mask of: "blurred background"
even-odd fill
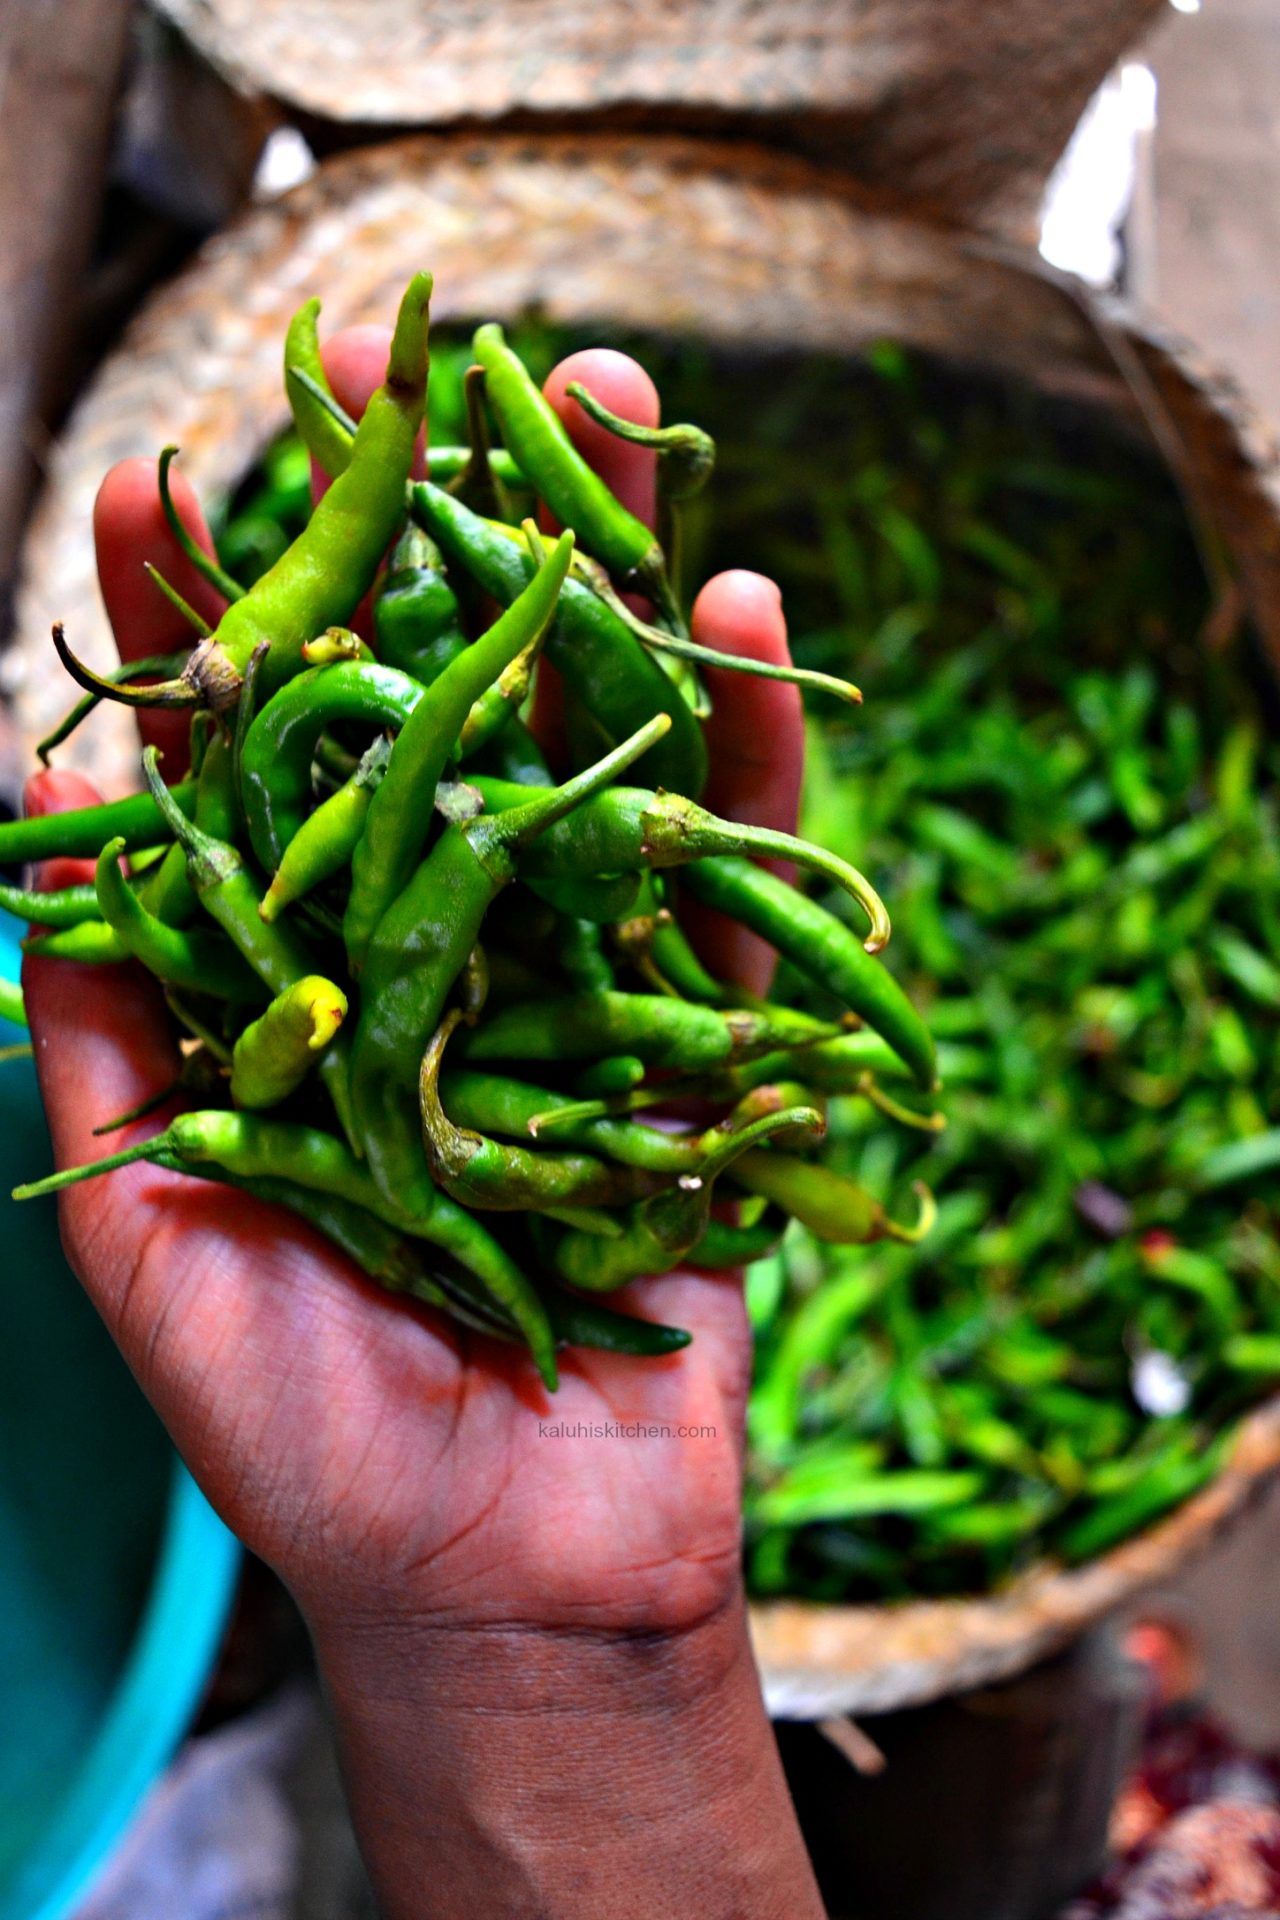
[[[805,824],[857,844],[897,905],[899,962],[938,1012],[951,1092],[949,1133],[902,1148],[865,1107],[836,1125],[851,1165],[903,1182],[924,1171],[943,1204],[938,1240],[831,1270],[798,1241],[750,1277],[758,1353],[747,1548],[761,1670],[832,1915],[998,1920],[1280,1912],[1280,1497],[1267,1491],[1280,1454],[1280,1254],[1274,1245],[1280,935],[1274,663],[1280,643],[1280,329],[1280,13],[1265,0],[869,0],[855,20],[807,1],[578,11],[554,0],[444,8],[420,0],[7,0],[0,33],[0,803],[16,810],[33,747],[65,704],[47,669],[48,621],[65,617],[86,656],[105,658],[87,511],[110,460],[180,440],[231,570],[251,581],[306,512],[306,473],[278,389],[278,344],[291,308],[317,291],[330,325],[383,315],[411,260],[437,272],[436,432],[458,431],[468,323],[502,317],[537,370],[587,339],[626,345],[652,366],[672,417],[699,418],[722,442],[714,503],[687,528],[686,580],[747,557],[782,579],[801,657],[856,674],[869,698],[854,730],[815,721]],[[0,1920],[268,1916],[345,1920],[370,1912],[297,1619],[266,1570],[243,1564],[85,1329],[48,1220],[19,1263],[65,1293],[68,1321],[7,1309],[0,1517],[14,1579],[0,1597]],[[121,1464],[111,1526],[76,1445],[51,1464],[48,1430],[92,1433],[104,1409]],[[99,715],[68,751],[110,789],[129,781],[128,732]],[[6,1130],[41,1151],[29,1086],[6,1097]],[[911,1508],[948,1473],[961,1518]]]

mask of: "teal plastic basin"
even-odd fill
[[[32,1065],[0,1063],[0,1234],[4,1279],[0,1289],[0,1920],[61,1920],[82,1896],[190,1723],[216,1654],[235,1585],[240,1550],[185,1471],[62,1256],[53,1201],[16,1205],[7,1198],[13,1185],[49,1170],[50,1152]],[[17,978],[19,950],[9,931],[0,935],[0,975]],[[25,1037],[0,1021],[0,1045]]]

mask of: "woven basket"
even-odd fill
[[[326,122],[423,128],[518,120],[541,126],[642,124],[651,129],[747,133],[839,164],[909,203],[931,204],[976,224],[1026,216],[1090,95],[1122,52],[1159,13],[1162,0],[865,0],[839,6],[824,0],[690,0],[650,6],[633,0],[449,0],[152,0],[239,89]]]
[[[327,327],[389,312],[412,265],[433,268],[439,319],[509,318],[535,308],[555,322],[695,333],[712,342],[852,352],[883,336],[1098,407],[1136,435],[1155,435],[1197,512],[1213,519],[1257,624],[1280,662],[1280,493],[1275,456],[1227,386],[1197,369],[1186,352],[1093,303],[1027,259],[876,209],[848,185],[799,161],[695,140],[582,137],[416,139],[335,159],[290,197],[254,212],[219,237],[141,312],[71,418],[29,538],[14,651],[6,661],[21,726],[33,742],[65,706],[65,679],[50,665],[49,622],[62,617],[77,650],[102,663],[110,650],[93,576],[89,518],[95,487],[111,461],[180,440],[185,471],[205,493],[233,485],[284,421],[278,356],[286,317],[310,290],[323,292]],[[1040,1569],[997,1598],[874,1609],[771,1604],[754,1610],[756,1642],[772,1706],[786,1716],[886,1710],[1014,1674],[1178,1567],[1233,1517],[1280,1464],[1280,1405],[1253,1416],[1226,1471],[1170,1519],[1091,1565],[1069,1574]],[[126,719],[100,714],[75,739],[77,759],[113,790],[133,784],[137,756]]]

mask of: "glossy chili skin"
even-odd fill
[[[172,928],[147,910],[136,890],[129,885],[119,864],[125,843],[118,838],[108,843],[98,858],[94,885],[103,920],[115,931],[130,957],[141,961],[157,978],[182,989],[242,1002],[260,1001],[263,993],[261,981],[232,945],[207,927]]]
[[[309,814],[285,847],[260,909],[265,920],[274,920],[290,903],[315,889],[346,867],[363,831],[373,793],[385,773],[390,753],[389,742],[379,737],[362,758],[355,772],[332,794]]]
[[[442,570],[438,548],[420,528],[410,526],[397,544],[388,567],[377,588],[373,606],[375,648],[378,658],[429,686],[468,644],[457,597]]]
[[[196,775],[195,823],[218,839],[235,840],[240,824],[240,807],[235,782],[235,755],[224,734],[216,730],[204,745]],[[175,841],[142,883],[141,898],[150,912],[169,926],[180,926],[190,921],[196,912],[196,896],[188,877],[184,848]],[[241,703],[251,700],[255,662],[251,660],[241,692]]]
[[[168,828],[150,793],[139,793],[120,800],[54,814],[39,815],[0,823],[0,865],[15,866],[56,857],[97,858],[107,840],[121,838],[128,852],[155,846],[169,838]],[[170,789],[175,804],[187,815],[194,814],[197,788],[195,780],[186,780]]]
[[[470,1063],[523,1060],[593,1060],[606,1055],[635,1055],[653,1066],[689,1071],[716,1067],[791,1043],[806,1045],[814,1030],[807,1018],[784,1009],[724,1010],[684,1003],[665,996],[603,991],[506,1008],[458,1040],[458,1052]]]
[[[917,1237],[914,1229],[903,1229],[890,1219],[877,1199],[859,1184],[824,1166],[783,1153],[750,1151],[736,1163],[731,1178],[747,1191],[763,1196],[799,1220],[820,1239],[844,1245],[867,1244],[887,1237],[911,1241]]]
[[[794,835],[719,818],[678,793],[618,787],[598,795],[548,834],[521,864],[524,876],[562,879],[593,874],[610,875],[639,868],[668,869],[715,856],[733,855],[786,860],[841,888],[866,911],[871,926],[865,943],[872,952],[887,944],[890,926],[882,901],[862,875],[841,857]],[[520,786],[478,776],[472,781],[492,811],[521,803],[525,796]],[[815,923],[819,910],[809,905],[810,918]]]
[[[64,929],[88,921],[101,919],[95,884],[86,882],[47,892],[0,883],[0,909],[16,918],[49,928]]]
[[[494,1338],[517,1341],[521,1338],[515,1322],[478,1277],[453,1256],[431,1258],[429,1268],[422,1240],[415,1240],[351,1201],[273,1174],[239,1174],[223,1163],[192,1161],[159,1146],[149,1158],[169,1170],[233,1186],[291,1212],[333,1244],[364,1273],[389,1292],[413,1298]]]
[[[269,1203],[285,1207],[327,1238],[369,1277],[392,1293],[405,1294],[493,1337],[510,1340],[521,1338],[517,1325],[503,1305],[454,1255],[449,1265],[437,1260],[429,1272],[424,1265],[420,1242],[413,1241],[360,1206],[274,1174],[238,1175],[221,1165],[206,1176],[235,1185]],[[541,1297],[557,1346],[581,1347],[644,1358],[659,1358],[678,1352],[691,1342],[685,1330],[623,1314],[553,1287],[543,1287]],[[206,1171],[192,1163],[157,1153],[157,1162],[190,1175]]]
[[[764,938],[811,979],[827,988],[895,1050],[923,1089],[932,1089],[936,1079],[936,1056],[931,1035],[900,986],[879,960],[868,954],[852,932],[831,915],[776,876],[740,857],[725,856],[699,860],[684,870],[681,882],[696,898],[742,922]]]
[[[521,874],[529,889],[559,914],[568,918],[577,929],[588,923],[597,926],[612,926],[626,918],[637,900],[642,876],[638,872],[582,877],[571,875],[561,877],[545,874],[538,877]],[[612,979],[601,979],[581,984],[612,985]],[[576,943],[581,950],[581,934]]]
[[[672,720],[672,732],[647,755],[636,770],[644,780],[696,798],[706,780],[707,756],[701,727],[677,687],[620,619],[587,587],[571,578],[565,581],[555,619],[546,639],[546,659],[570,680],[580,704],[589,711],[602,743],[620,742],[655,713],[666,712]],[[485,593],[508,606],[532,574],[532,561],[517,544],[442,490],[427,482],[410,487],[411,510],[452,563],[461,566]]]
[[[625,508],[573,444],[561,420],[529,374],[522,360],[506,343],[501,327],[491,322],[478,328],[472,345],[476,360],[484,370],[487,397],[498,419],[504,443],[531,484],[561,524],[574,528],[585,547],[621,576],[640,574],[655,561],[661,566],[661,550],[648,527]]]
[[[572,1229],[559,1240],[554,1253],[555,1268],[562,1278],[587,1291],[610,1291],[640,1277],[665,1273],[683,1261],[707,1234],[716,1177],[745,1158],[771,1158],[754,1147],[779,1128],[806,1124],[820,1133],[821,1118],[813,1109],[799,1108],[759,1118],[735,1131],[723,1131],[719,1144],[704,1156],[697,1178],[686,1177],[675,1186],[630,1208],[621,1233],[611,1238]]]
[[[552,617],[572,552],[573,538],[567,533],[558,541],[527,586],[496,622],[446,668],[408,715],[395,743],[385,776],[373,795],[364,829],[352,855],[350,892],[343,929],[350,964],[358,972],[381,918],[405,888],[424,849],[432,824],[436,789],[472,707],[517,655],[540,634]]]
[[[714,1134],[679,1133],[608,1115],[555,1122],[555,1113],[577,1106],[573,1098],[518,1078],[451,1066],[441,1078],[441,1101],[456,1125],[485,1134],[502,1134],[525,1142],[536,1138],[542,1146],[559,1149],[565,1145],[633,1167],[673,1175],[695,1171],[715,1144]]]
[[[447,997],[477,945],[486,912],[515,874],[518,854],[547,828],[637,757],[667,723],[657,716],[634,737],[557,789],[532,793],[526,805],[501,816],[480,816],[448,825],[405,889],[381,919],[368,948],[352,1059],[351,1088],[355,1123],[374,1177],[388,1196],[413,1192],[428,1177],[419,1134],[418,1069],[429,1040],[440,1024]]]
[[[712,1271],[729,1270],[746,1266],[766,1256],[776,1248],[788,1224],[786,1216],[777,1210],[769,1209],[759,1222],[750,1226],[737,1225],[715,1219],[708,1221],[701,1235],[685,1256],[685,1263],[691,1267]]]
[[[295,375],[300,371],[327,394],[331,391],[322,359],[318,334],[319,298],[310,298],[294,314],[286,332],[283,360],[285,388],[298,432],[311,455],[327,476],[334,479],[351,464],[355,435],[343,427],[335,417]]]
[[[321,1052],[331,1042],[347,1013],[347,996],[333,982],[319,975],[306,975],[276,995],[262,1014],[240,1033],[233,1050],[230,1092],[236,1106],[254,1109],[272,1108],[287,1099],[302,1083]]]
[[[557,956],[561,970],[570,986],[578,990],[593,991],[611,990],[616,984],[614,970],[606,950],[600,927],[590,919],[570,916],[561,919],[557,947]]]
[[[692,1336],[685,1330],[615,1312],[593,1301],[554,1288],[544,1295],[549,1316],[558,1342],[570,1346],[580,1346],[637,1357],[658,1358],[674,1354],[690,1344]]]
[[[425,412],[430,275],[418,274],[401,301],[384,383],[371,398],[352,441],[349,462],[319,501],[302,533],[244,597],[227,608],[215,630],[214,641],[241,673],[258,643],[266,641],[269,649],[262,676],[269,691],[298,669],[303,643],[329,627],[345,625],[370,585],[401,520],[416,438]]]
[[[585,1153],[551,1151],[500,1143],[471,1128],[458,1126],[446,1110],[440,1094],[439,1077],[442,1055],[457,1015],[449,1015],[425,1052],[419,1079],[419,1104],[426,1157],[435,1181],[458,1202],[476,1210],[541,1211],[567,1207],[621,1207],[657,1191],[671,1179],[642,1168],[613,1165]]]
[[[215,918],[255,972],[277,994],[296,981],[318,971],[307,945],[290,927],[264,922],[260,911],[262,896],[258,883],[237,849],[183,819],[169,803],[169,796],[160,779],[154,749],[145,749],[142,762],[149,787],[173,832],[187,852],[189,876],[203,907]],[[340,1032],[322,1055],[317,1067],[349,1138],[352,1130],[345,1035]]]
[[[118,964],[130,958],[129,950],[118,932],[102,919],[84,921],[44,934],[30,936],[22,942],[23,952],[40,957],[66,959],[90,965],[109,965]]]
[[[439,1024],[447,995],[478,939],[485,914],[499,891],[514,877],[514,858],[485,822],[449,825],[406,889],[381,920],[368,949],[361,984],[361,1008],[353,1045],[351,1087],[355,1120],[373,1176],[386,1196],[403,1195],[410,1206],[432,1185],[420,1142],[416,1092],[417,1071],[429,1038]]]
[[[300,831],[310,805],[312,764],[319,736],[334,724],[345,721],[377,728],[401,728],[426,693],[421,683],[391,667],[367,662],[343,662],[298,673],[261,708],[245,739],[240,769],[246,826],[254,854],[270,874],[277,870],[285,849]]]

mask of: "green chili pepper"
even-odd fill
[[[638,873],[620,873],[583,879],[572,875],[561,877],[547,875],[537,878],[522,876],[532,892],[576,924],[589,923],[599,926],[611,926],[624,919],[633,906],[640,890],[642,876]],[[589,984],[613,985],[612,968],[607,982],[603,977]]]
[[[295,425],[305,445],[309,433],[312,441],[307,449],[330,478],[348,464],[357,424],[334,397],[319,357],[318,336],[315,325],[319,304],[307,322],[304,309],[294,320],[300,324],[292,357],[286,349],[287,377],[292,382],[291,402],[296,396],[304,405],[295,411]],[[432,445],[426,452],[426,466],[429,479],[440,486],[456,479],[470,463],[472,449],[462,445]],[[505,487],[528,490],[528,482],[505,449],[489,449],[489,461],[494,475]],[[313,407],[326,415],[338,435],[331,441],[312,431]]]
[[[22,943],[23,952],[38,957],[64,959],[90,965],[114,965],[131,958],[129,949],[117,930],[102,920],[84,921],[48,934],[27,937]]]
[[[377,1181],[388,1196],[414,1194],[428,1179],[419,1135],[416,1077],[424,1050],[442,1015],[447,996],[477,941],[486,911],[515,873],[517,853],[550,825],[633,762],[668,723],[658,715],[632,739],[560,788],[537,795],[524,807],[496,817],[484,816],[448,826],[405,890],[381,918],[368,950],[353,1054],[351,1088],[359,1132]]]
[[[241,1033],[233,1050],[230,1090],[236,1106],[256,1109],[271,1108],[289,1097],[302,1083],[317,1057],[328,1047],[347,1013],[347,998],[340,988],[322,976],[309,974],[279,992],[262,1015]]]
[[[13,866],[59,857],[96,858],[107,839],[122,838],[129,853],[154,845],[167,836],[163,818],[149,793],[141,793],[116,802],[0,823],[0,865]],[[196,782],[189,779],[170,790],[175,805],[185,813],[195,812]]]
[[[439,1075],[445,1047],[463,1014],[456,1010],[446,1016],[424,1054],[419,1079],[419,1102],[426,1156],[433,1178],[452,1198],[473,1209],[546,1211],[551,1208],[621,1206],[660,1190],[664,1177],[637,1167],[622,1168],[586,1154],[535,1151],[527,1147],[503,1146],[469,1126],[459,1126],[447,1113],[440,1097]]]
[[[229,750],[224,734],[215,734],[206,744],[197,775],[194,814],[196,825],[220,839],[235,839],[242,815],[236,782],[240,755],[233,748]],[[143,878],[140,898],[151,914],[169,926],[183,926],[196,914],[196,896],[188,878],[185,852],[180,843],[171,843],[154,869]],[[242,693],[242,704],[252,698],[255,663],[251,659]]]
[[[796,1526],[821,1521],[844,1520],[882,1515],[916,1515],[969,1506],[983,1490],[983,1475],[970,1471],[900,1471],[878,1474],[865,1471],[866,1450],[855,1445],[844,1451],[829,1450],[822,1458],[798,1464],[781,1481],[757,1495],[750,1508],[752,1522]]]
[[[620,873],[645,866],[657,869],[676,868],[713,856],[744,854],[786,860],[831,882],[854,898],[868,915],[867,951],[878,952],[888,941],[891,925],[882,901],[865,877],[838,855],[792,835],[762,827],[721,819],[678,794],[618,787],[600,795],[552,832],[522,863],[522,874],[531,878]],[[523,802],[525,789],[478,775],[474,783],[491,810]]]
[[[114,683],[125,683],[150,678],[163,678],[181,673],[190,658],[189,650],[145,657],[122,663],[103,677]],[[89,691],[75,704],[57,727],[36,744],[36,752],[42,763],[48,765],[52,751],[67,740],[102,701],[103,695],[96,691]]]
[[[557,415],[533,381],[521,360],[506,344],[501,327],[491,323],[478,328],[473,343],[474,358],[485,371],[487,396],[497,417],[504,442],[525,476],[558,519],[613,571],[653,597],[666,613],[675,611],[661,548],[648,528],[618,501],[606,484],[577,451]]]
[[[363,832],[351,858],[351,892],[344,920],[344,935],[352,971],[359,971],[378,923],[407,884],[424,847],[429,830],[436,787],[471,706],[519,652],[539,636],[551,618],[572,551],[572,534],[564,534],[527,588],[498,621],[442,673],[408,717],[398,737],[383,782],[373,795]]]
[[[422,685],[395,669],[369,662],[345,662],[299,673],[268,701],[258,714],[245,739],[241,763],[245,824],[254,853],[268,871],[274,872],[288,847],[303,827],[310,797],[312,764],[322,732],[340,721],[376,728],[402,727],[426,693]]]
[[[172,498],[170,482],[170,467],[179,450],[175,444],[162,449],[158,464],[158,487],[164,514],[171,531],[185,557],[207,582],[226,600],[233,602],[244,596],[244,587],[218,564],[216,557],[209,554],[195,541],[177,511]]]
[[[870,1191],[826,1168],[772,1150],[769,1154],[752,1152],[735,1165],[733,1176],[736,1183],[785,1209],[820,1239],[848,1245],[869,1243],[886,1237],[914,1245],[930,1231],[937,1213],[931,1193],[920,1181],[915,1184],[920,1203],[920,1218],[911,1228],[892,1220]]]
[[[333,398],[321,356],[317,323],[322,304],[317,297],[307,300],[293,316],[287,329],[284,350],[284,385],[296,428],[313,459],[331,480],[345,472],[352,461],[357,425],[344,415],[345,424],[334,416],[338,405]],[[325,395],[334,405],[325,405]]]
[[[125,842],[118,838],[108,842],[98,859],[94,886],[102,917],[118,937],[126,954],[142,962],[157,978],[181,988],[242,1002],[260,1000],[263,992],[259,979],[232,945],[220,936],[202,928],[184,929],[170,927],[150,913],[124,876],[119,862]]]
[[[376,589],[373,608],[376,651],[381,659],[428,686],[468,645],[456,594],[442,571],[438,548],[420,528],[410,524],[396,545],[387,570]]]
[[[0,883],[0,909],[18,918],[47,927],[57,929],[75,926],[86,920],[95,920],[101,917],[96,891],[92,883],[80,883],[62,889],[45,892]]]
[[[168,1156],[184,1163],[212,1162],[235,1178],[281,1178],[360,1209],[409,1234],[444,1248],[484,1284],[526,1337],[546,1385],[553,1390],[557,1381],[553,1338],[544,1308],[529,1283],[481,1226],[445,1196],[430,1187],[412,1212],[388,1201],[341,1141],[319,1130],[246,1113],[212,1110],[177,1115],[164,1133],[87,1166],[66,1170],[14,1190],[14,1199],[37,1198],[139,1161]]]
[[[329,626],[345,625],[368,587],[401,519],[416,435],[424,417],[427,365],[427,318],[432,279],[421,273],[412,280],[401,303],[383,386],[373,395],[358,426],[348,463],[316,506],[304,530],[271,569],[222,616],[214,635],[214,644],[241,673],[256,645],[265,640],[270,647],[263,671],[265,685],[272,690],[299,667],[301,645]]]
[[[716,449],[713,439],[700,428],[686,422],[657,428],[645,427],[619,417],[608,409],[579,382],[570,382],[565,390],[595,422],[626,442],[658,451],[658,486],[669,501],[680,502],[693,497],[704,489],[714,470]]]
[[[598,1094],[611,1097],[630,1091],[644,1081],[646,1074],[646,1063],[635,1055],[609,1055],[579,1072],[575,1080],[576,1095],[579,1099],[592,1097]],[[596,991],[603,990],[594,986],[583,990]]]
[[[305,943],[287,927],[262,920],[260,890],[244,860],[234,847],[184,819],[159,774],[155,748],[146,748],[143,755],[143,769],[152,798],[187,855],[189,876],[203,907],[217,920],[249,965],[276,995],[316,971]],[[317,1067],[349,1139],[352,1135],[346,1047],[341,1032],[322,1054]]]
[[[1245,1334],[1241,1332],[1225,1342],[1222,1352],[1223,1363],[1234,1371],[1260,1374],[1270,1377],[1280,1377],[1280,1335],[1260,1333]]]
[[[696,1172],[682,1175],[677,1184],[629,1208],[625,1230],[615,1238],[571,1230],[562,1237],[554,1250],[555,1269],[568,1283],[588,1291],[609,1291],[645,1275],[661,1275],[681,1263],[707,1235],[715,1180],[777,1131],[799,1126],[822,1132],[823,1118],[813,1109],[798,1108],[763,1116],[733,1131],[723,1132],[717,1145],[703,1158]]]
[[[748,1429],[752,1446],[766,1453],[783,1454],[795,1438],[806,1377],[829,1362],[841,1338],[863,1318],[885,1288],[884,1276],[862,1266],[833,1275],[798,1307],[785,1326],[769,1371],[759,1382],[749,1404]]]
[[[741,859],[728,856],[701,860],[684,870],[684,883],[699,900],[743,922],[777,948],[794,966],[837,996],[896,1051],[926,1091],[935,1084],[936,1062],[932,1038],[893,977],[868,954],[842,924],[774,875]]]
[[[346,868],[364,827],[373,794],[385,774],[390,755],[390,742],[380,736],[363,756],[357,768],[347,781],[305,819],[284,849],[260,909],[264,921],[273,922],[288,905]]]
[[[544,1293],[545,1303],[558,1343],[639,1357],[662,1357],[679,1351],[690,1344],[692,1336],[684,1330],[616,1312],[596,1302],[555,1289]]]
[[[1200,1189],[1208,1191],[1274,1171],[1280,1164],[1280,1128],[1274,1128],[1227,1142],[1205,1156],[1196,1170],[1196,1184]]]
[[[537,1137],[548,1116],[575,1103],[568,1097],[515,1078],[465,1069],[450,1069],[441,1080],[441,1099],[458,1126],[482,1134],[499,1134],[526,1140]],[[633,1167],[674,1174],[694,1170],[707,1151],[706,1141],[697,1135],[670,1133],[634,1122],[605,1117],[568,1125],[556,1131],[556,1141]]]
[[[586,994],[506,1008],[461,1039],[459,1051],[470,1063],[509,1060],[590,1060],[602,1056],[629,1055],[656,1066],[695,1070],[749,1057],[754,1052],[807,1043],[813,1036],[812,1022],[781,1007],[762,1010],[726,1010],[685,1003],[662,996],[607,992]]]
[[[1150,1524],[1209,1481],[1218,1470],[1231,1435],[1223,1435],[1211,1445],[1188,1452],[1186,1440],[1179,1438],[1165,1454],[1146,1465],[1138,1482],[1125,1492],[1105,1500],[1061,1533],[1058,1545],[1063,1559],[1071,1566],[1092,1558],[1130,1534]]]
[[[545,646],[546,657],[567,679],[592,718],[596,740],[606,744],[624,739],[656,712],[668,713],[672,731],[638,769],[645,780],[695,798],[705,784],[707,759],[700,726],[677,688],[612,611],[586,586],[567,578]],[[483,591],[503,605],[510,605],[533,574],[533,561],[527,551],[442,490],[425,482],[410,488],[410,510],[451,562],[465,570]]]
[[[698,1269],[714,1271],[746,1267],[775,1251],[787,1224],[785,1217],[775,1210],[767,1210],[758,1221],[748,1225],[709,1220],[702,1233],[684,1256],[685,1264]]]

